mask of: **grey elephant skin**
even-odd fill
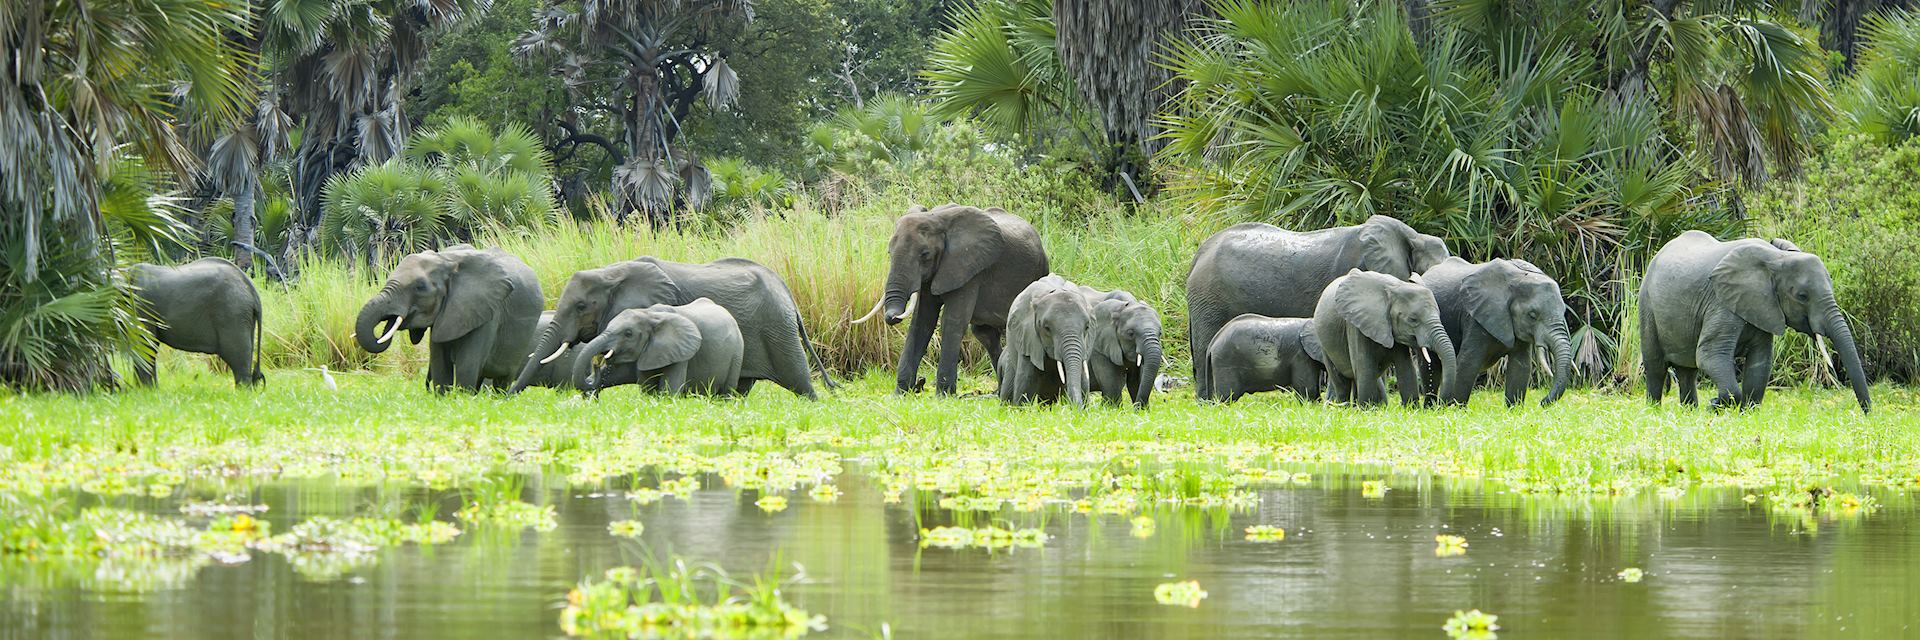
[[[700,298],[683,306],[661,305],[623,311],[610,322],[606,330],[583,347],[577,357],[573,376],[577,387],[589,393],[630,380],[671,395],[698,394],[733,394],[740,376],[744,350],[743,337],[733,316],[708,298]],[[622,378],[609,377],[616,370],[628,373]],[[603,361],[594,374],[594,361]]]
[[[1771,373],[1774,338],[1789,328],[1831,340],[1842,362],[1862,412],[1871,411],[1871,398],[1852,332],[1834,296],[1831,277],[1819,257],[1799,250],[1787,241],[1750,239],[1722,242],[1701,231],[1687,231],[1666,244],[1650,261],[1639,292],[1641,347],[1649,402],[1660,402],[1672,370],[1682,403],[1696,404],[1698,373],[1704,371],[1718,389],[1715,405],[1758,405],[1763,399]]]
[[[918,369],[937,327],[941,337],[935,388],[938,394],[949,395],[956,391],[961,344],[969,327],[996,363],[1000,360],[1002,339],[1012,301],[1028,285],[1048,274],[1048,263],[1039,235],[1028,222],[1001,209],[948,204],[929,210],[916,205],[898,220],[889,244],[890,266],[882,299],[864,316],[853,322],[858,324],[881,312],[890,326],[912,316],[897,367],[896,393],[910,393],[919,385]]]
[[[1414,406],[1422,403],[1424,385],[1418,350],[1427,348],[1440,362],[1439,388],[1451,388],[1458,373],[1454,346],[1444,329],[1433,293],[1423,285],[1402,281],[1394,276],[1355,269],[1334,280],[1323,293],[1313,315],[1314,330],[1324,353],[1328,370],[1328,391],[1331,401],[1366,406],[1384,403],[1385,389],[1381,379],[1390,364],[1394,368],[1403,406]]]
[[[1376,272],[1404,280],[1448,257],[1444,242],[1438,237],[1422,234],[1395,218],[1376,215],[1359,225],[1297,233],[1262,223],[1239,224],[1217,233],[1201,244],[1187,279],[1190,351],[1194,357],[1194,383],[1197,396],[1203,400],[1213,399],[1204,355],[1221,326],[1240,314],[1251,313],[1272,317],[1312,317],[1322,292],[1335,279],[1354,269]]]
[[[428,387],[440,392],[454,385],[465,390],[477,390],[483,382],[495,387],[504,386],[519,369],[543,306],[542,292],[534,271],[518,258],[497,248],[477,249],[467,245],[456,245],[436,251],[425,251],[405,256],[395,267],[383,288],[361,308],[356,323],[355,339],[362,349],[377,354],[386,351],[398,331],[406,330],[415,344],[425,336],[429,341]]]
[[[572,389],[576,388],[573,376],[578,350],[569,350],[553,361],[539,365],[529,382],[529,386],[559,389]],[[535,328],[533,335],[542,335],[552,324],[553,311],[542,311]]]
[[[998,364],[1000,377],[997,394],[1004,403],[1016,405],[1034,402],[1053,403],[1064,397],[1076,406],[1084,406],[1088,387],[1088,338],[1095,292],[1075,284],[1057,275],[1049,275],[1028,285],[1011,303],[1006,325],[1007,341]]]
[[[1082,286],[1081,290],[1090,296],[1090,316],[1087,342],[1090,353],[1088,357],[1089,390],[1100,392],[1108,404],[1117,404],[1129,395],[1135,408],[1147,409],[1164,359],[1161,342],[1162,323],[1158,312],[1126,291],[1099,292]]]
[[[1504,357],[1505,403],[1513,407],[1524,400],[1531,380],[1534,355],[1538,349],[1552,355],[1552,387],[1539,403],[1545,408],[1557,400],[1566,390],[1572,374],[1572,352],[1566,305],[1558,282],[1527,261],[1498,259],[1477,265],[1455,257],[1444,261],[1418,276],[1418,282],[1431,290],[1440,307],[1443,325],[1458,350],[1457,362],[1466,369],[1454,378],[1454,387],[1437,389],[1440,400],[1456,404],[1469,403],[1478,375]]]
[[[646,257],[573,273],[561,294],[550,327],[536,338],[530,353],[522,350],[520,375],[509,392],[518,392],[531,384],[543,366],[573,346],[583,344],[604,332],[613,318],[622,312],[657,305],[685,305],[701,297],[707,298],[733,316],[744,339],[744,356],[736,393],[747,394],[757,380],[768,380],[806,398],[818,398],[811,382],[809,360],[818,365],[824,383],[833,385],[823,364],[815,354],[789,288],[777,274],[756,262],[739,258],[725,258],[702,264],[687,264]]]
[[[1275,318],[1253,314],[1244,314],[1228,322],[1215,337],[1206,356],[1216,399],[1229,404],[1248,394],[1288,389],[1304,401],[1320,400],[1327,361],[1310,318]]]
[[[178,350],[216,355],[229,367],[237,385],[251,386],[265,380],[259,365],[262,304],[251,280],[231,262],[221,258],[204,258],[178,267],[138,263],[131,268],[131,278],[141,302],[140,320],[149,327],[158,342]],[[135,357],[135,377],[140,384],[152,385],[156,378],[156,367],[152,360]]]

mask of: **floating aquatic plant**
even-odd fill
[[[550,531],[558,526],[553,505],[535,505],[518,500],[469,502],[454,514],[456,518],[471,523],[512,528],[531,528],[537,531]]]
[[[1131,534],[1133,537],[1143,539],[1152,537],[1155,533],[1156,525],[1155,520],[1151,517],[1142,515],[1134,518],[1130,521],[1132,525]]]
[[[788,506],[788,501],[786,497],[775,495],[769,495],[758,498],[754,504],[761,510],[769,513],[773,513],[785,510]]]
[[[664,566],[621,567],[605,571],[605,580],[587,580],[568,592],[558,622],[563,633],[569,637],[618,638],[703,638],[742,637],[792,638],[827,629],[826,618],[792,605],[783,598],[779,580],[764,577],[742,582],[711,566],[689,567],[685,562],[675,561]]]
[[[1496,623],[1498,616],[1484,613],[1477,609],[1466,611],[1458,611],[1443,624],[1443,629],[1451,638],[1467,640],[1492,640],[1498,636],[1494,632],[1501,628]]]
[[[1285,531],[1280,527],[1265,525],[1253,525],[1245,528],[1245,537],[1247,541],[1264,542],[1275,542],[1282,541],[1285,537]]]
[[[1622,570],[1617,574],[1618,578],[1625,582],[1632,583],[1640,582],[1644,576],[1643,570],[1634,567],[1630,567]]]
[[[920,529],[919,542],[922,548],[933,547],[951,549],[978,548],[993,550],[1015,547],[1034,548],[1043,546],[1048,537],[1042,530],[1036,529],[1011,530],[998,527],[966,528],[941,526],[930,529]]]
[[[1189,580],[1180,582],[1164,583],[1157,586],[1154,591],[1155,600],[1160,604],[1174,606],[1183,606],[1196,609],[1209,594],[1201,588],[1197,580]]]
[[[1362,482],[1362,496],[1369,498],[1382,498],[1390,488],[1384,480],[1369,480]]]
[[[1438,557],[1452,557],[1464,555],[1469,544],[1465,538],[1457,535],[1441,534],[1435,537],[1436,543],[1434,554]]]
[[[816,486],[808,492],[811,499],[816,502],[823,503],[831,503],[836,502],[843,493],[836,486],[829,484],[821,484]]]
[[[629,538],[636,538],[642,535],[644,531],[644,525],[640,522],[636,520],[617,520],[609,523],[608,530],[609,534],[616,537]]]

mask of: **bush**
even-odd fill
[[[1902,11],[1869,17],[1856,76],[1849,91],[1841,96],[1842,107],[1851,115],[1858,132],[1866,134],[1885,144],[1895,144],[1920,135],[1920,16]]]
[[[1800,180],[1778,182],[1754,197],[1751,208],[1758,236],[1786,238],[1822,258],[1832,275],[1841,308],[1849,315],[1868,376],[1910,383],[1920,378],[1920,187],[1913,180],[1920,172],[1920,140],[1911,139],[1891,149],[1880,145],[1867,135],[1839,138]],[[1776,368],[1783,375],[1798,375],[1824,368],[1802,336],[1796,336],[1781,346]]]

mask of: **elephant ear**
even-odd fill
[[[947,294],[961,287],[999,260],[1004,248],[1005,240],[998,226],[987,213],[973,207],[957,207],[939,212],[947,218],[946,244],[931,282],[930,293],[937,295]]]
[[[667,311],[657,311],[650,309],[658,318],[649,342],[642,350],[636,362],[636,367],[642,371],[653,371],[692,358],[702,343],[701,332],[695,323],[670,307]]]
[[[663,269],[655,258],[644,257],[625,264],[620,274],[620,279],[611,293],[610,310],[615,311],[630,308],[640,308],[657,304],[678,304],[686,302],[682,291],[675,280]]]
[[[1727,253],[1714,268],[1709,277],[1714,298],[1745,321],[1773,335],[1781,335],[1785,329],[1785,316],[1775,291],[1771,262],[1776,248],[1752,244],[1744,244]]]
[[[456,262],[439,315],[432,327],[432,342],[445,343],[462,337],[496,319],[502,307],[516,286],[505,270],[490,256],[480,253],[471,253]]]
[[[1785,239],[1779,238],[1774,238],[1770,240],[1770,244],[1784,251],[1801,252],[1802,250],[1794,243]]]
[[[1324,366],[1327,361],[1325,352],[1310,322],[1309,323],[1303,327],[1300,337],[1300,344],[1302,349],[1308,357]]]
[[[1518,275],[1498,267],[1497,263],[1481,266],[1463,280],[1463,295],[1469,315],[1502,345],[1512,348],[1516,338],[1510,310],[1512,284]]]
[[[1129,303],[1124,300],[1109,297],[1099,301],[1092,310],[1087,340],[1090,347],[1106,357],[1116,366],[1126,366],[1130,364],[1126,361],[1118,331],[1121,320],[1119,315]]]
[[[1038,286],[1030,286],[1017,297],[1010,307],[1006,331],[1006,340],[1010,350],[1026,356],[1034,368],[1044,368],[1045,364],[1044,350],[1039,336],[1037,315],[1033,309],[1042,291]]]
[[[1356,274],[1349,274],[1334,293],[1335,307],[1340,317],[1367,337],[1384,347],[1391,347],[1395,344],[1389,317],[1388,297],[1382,283],[1372,281]]]
[[[1386,226],[1375,224],[1362,225],[1359,237],[1360,269],[1381,273],[1400,279],[1406,279],[1413,273],[1407,253],[1405,242],[1397,232]],[[1376,219],[1385,219],[1384,216],[1375,216]]]

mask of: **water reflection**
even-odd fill
[[[901,504],[883,504],[883,490],[852,469],[835,483],[843,494],[826,503],[793,492],[788,509],[771,513],[755,505],[758,494],[711,488],[641,506],[625,497],[626,486],[587,492],[538,475],[526,478],[522,499],[554,508],[559,526],[549,532],[458,523],[463,533],[450,544],[397,546],[329,581],[301,571],[283,555],[258,552],[241,564],[160,558],[148,563],[0,563],[0,632],[9,637],[379,638],[546,637],[557,635],[561,599],[581,579],[671,554],[747,575],[797,562],[809,579],[786,592],[787,599],[828,619],[833,636],[869,636],[887,622],[896,637],[1437,638],[1453,611],[1476,608],[1496,615],[1508,638],[1657,637],[1897,637],[1920,633],[1920,533],[1909,496],[1884,492],[1879,512],[1815,519],[1745,502],[1740,490],[1695,490],[1679,496],[1583,497],[1518,496],[1487,482],[1318,469],[1311,485],[1261,489],[1259,506],[1240,510],[1159,505],[1128,515],[1077,514],[1062,504],[1035,512],[960,513],[938,509],[934,495],[908,493]],[[175,497],[114,503],[177,517],[180,503],[216,498],[232,504],[263,504],[276,533],[315,517],[449,518],[464,502],[460,493],[395,486],[287,482],[257,486],[186,487]],[[941,526],[1039,528],[1049,536],[1040,548],[922,548],[920,531]],[[1208,594],[1197,607],[1159,605],[1156,586],[1192,580]],[[609,523],[638,519],[645,531],[631,539],[609,535]],[[1435,554],[1441,534],[1465,539],[1463,555]],[[1252,525],[1285,529],[1277,543],[1247,540]],[[1620,578],[1627,567],[1645,572],[1637,584]],[[1364,491],[1368,481],[1386,481],[1387,492]]]

